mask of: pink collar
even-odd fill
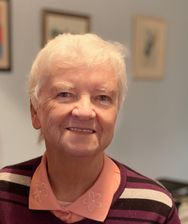
[[[102,171],[99,177],[93,186],[86,192],[82,195],[75,201],[70,204],[63,206],[56,198],[52,190],[48,179],[46,167],[46,157],[44,153],[40,164],[36,170],[33,176],[31,183],[29,198],[29,208],[37,210],[49,210],[62,220],[68,223],[72,223],[80,220],[84,218],[92,219],[98,221],[104,221],[110,208],[113,197],[120,183],[120,172],[117,166],[109,157],[105,156],[104,159],[104,166]]]

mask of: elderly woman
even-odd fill
[[[29,79],[30,106],[33,128],[40,130],[40,134],[45,142],[45,154],[41,157],[15,165],[6,167],[1,170],[0,179],[0,224],[46,224],[77,223],[82,224],[91,223],[102,223],[115,224],[119,223],[132,224],[136,223],[143,224],[155,223],[180,224],[173,201],[170,195],[161,185],[108,157],[105,152],[112,139],[116,120],[119,109],[123,101],[127,86],[123,48],[120,44],[108,42],[93,34],[77,35],[63,34],[50,41],[38,54],[33,64]]]

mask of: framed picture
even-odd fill
[[[75,14],[66,12],[58,11],[47,10],[43,10],[42,29],[42,45],[43,45],[53,38],[59,34],[66,33],[70,33],[81,34],[86,33],[90,31],[90,17],[87,15]]]
[[[10,59],[10,4],[9,0],[0,0],[0,70],[10,70],[11,66]]]
[[[158,79],[162,79],[164,75],[165,59],[166,24],[164,20],[159,18],[143,16],[136,16],[135,19],[134,24],[133,51],[133,70],[135,78]]]

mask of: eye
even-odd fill
[[[58,92],[57,97],[58,99],[64,102],[66,102],[70,101],[74,99],[74,94],[70,92],[64,91],[59,93]]]
[[[59,92],[57,96],[60,97],[65,98],[73,96],[72,95],[72,93],[68,92],[60,92],[60,94]]]
[[[98,95],[97,97],[96,95],[96,100],[100,103],[106,105],[107,105],[111,104],[112,100],[110,96],[106,95]]]

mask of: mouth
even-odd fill
[[[74,132],[82,134],[92,134],[97,132],[93,129],[88,128],[74,127],[67,127],[69,128],[65,128],[69,131]]]

